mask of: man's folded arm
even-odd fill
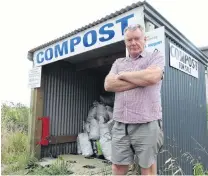
[[[146,69],[138,71],[121,73],[118,77],[118,79],[119,79],[130,82],[139,86],[146,87],[144,86],[149,86],[153,85],[157,83],[163,79],[164,70],[165,64],[165,60],[163,56],[160,52],[153,52],[148,62],[148,65]]]
[[[104,87],[106,91],[111,92],[120,92],[132,89],[138,87],[136,84],[131,83],[124,80],[122,80],[118,79],[118,75],[111,73],[105,78],[105,80]]]
[[[131,72],[125,72],[118,76],[118,79],[125,81],[127,81],[138,86],[143,86],[141,87],[149,86],[155,84],[161,80],[162,79],[163,71],[162,69],[156,66],[152,66],[144,70]]]

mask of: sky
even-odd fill
[[[27,59],[27,52],[33,48],[62,36],[74,30],[90,23],[125,7],[139,1],[139,0],[89,0],[18,0],[1,0],[0,3],[0,48],[1,69],[0,67],[1,82],[0,97],[1,101],[11,101],[16,103],[19,102],[29,106],[30,102],[30,90],[28,87],[28,73],[30,68],[32,68],[32,62]],[[207,21],[208,15],[208,0],[147,0],[154,8],[189,39],[194,44],[198,47],[208,46],[208,25]]]

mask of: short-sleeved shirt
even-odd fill
[[[157,83],[149,86],[143,87],[139,87],[129,90],[121,92],[115,92],[115,97],[113,117],[114,120],[124,123],[146,123],[151,121],[160,119],[162,118],[161,95],[161,88],[162,80]],[[113,64],[110,73],[118,74],[120,72],[127,72],[144,70],[150,66],[158,66],[164,71],[165,60],[161,53],[157,51],[152,53],[145,51],[143,51],[140,56],[134,59],[130,58],[131,57],[121,58],[117,59]]]

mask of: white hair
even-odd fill
[[[130,25],[125,28],[124,31],[124,36],[126,32],[126,31],[131,30],[129,31],[134,31],[138,29],[144,34],[144,28],[139,24],[133,24],[135,25]]]

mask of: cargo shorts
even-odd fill
[[[148,168],[157,161],[157,155],[159,151],[163,145],[164,139],[162,127],[162,122],[161,120],[157,120],[155,121],[154,121],[142,124],[126,124],[116,121],[112,129],[112,155],[111,160],[113,164],[122,165],[129,165],[135,163],[134,158],[136,157],[141,168]]]

